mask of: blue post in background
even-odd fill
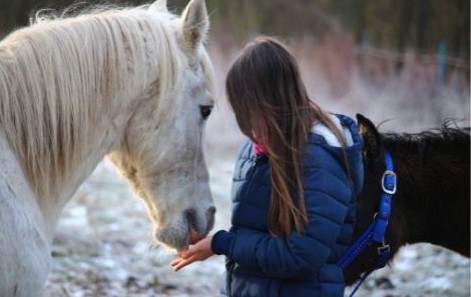
[[[437,74],[438,82],[441,87],[445,84],[446,68],[446,54],[447,50],[445,41],[442,39],[439,44],[438,51],[438,57]]]

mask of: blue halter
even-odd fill
[[[388,223],[390,218],[392,197],[395,194],[397,186],[397,178],[394,172],[394,166],[392,158],[389,152],[384,151],[385,171],[382,177],[381,184],[383,192],[380,199],[380,204],[378,212],[376,213],[373,221],[367,229],[353,245],[349,249],[343,258],[339,262],[338,264],[343,270],[369,245],[373,242],[380,244],[377,250],[378,254],[378,260],[377,267],[370,271],[364,273],[356,286],[350,295],[350,297],[356,292],[363,282],[372,271],[382,268],[387,264],[390,253],[390,246],[385,244],[385,236]]]

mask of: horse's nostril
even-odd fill
[[[190,228],[192,228],[200,234],[202,234],[211,230],[214,225],[216,207],[212,206],[211,206],[207,208],[206,213],[206,224],[203,222],[198,220],[198,217],[196,209],[192,208],[185,210],[185,215],[188,222]]]
[[[216,209],[214,206],[210,206],[207,210],[207,226],[206,233],[210,231],[214,226],[215,216]]]
[[[216,207],[214,206],[210,206],[207,211],[208,215],[213,216],[216,212]]]
[[[185,214],[187,218],[189,225],[194,228],[196,227],[196,210],[192,208],[191,209],[187,209],[185,212]]]

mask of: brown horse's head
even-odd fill
[[[353,238],[356,240],[367,228],[373,222],[376,212],[378,211],[380,199],[382,193],[381,178],[385,169],[383,154],[384,150],[382,136],[372,122],[361,114],[357,114],[357,122],[359,130],[364,142],[364,148],[363,153],[365,170],[365,174],[363,190],[358,198],[357,209],[357,219]],[[360,278],[361,274],[366,271],[370,271],[376,269],[378,259],[377,248],[381,245],[372,243],[344,271],[346,284],[350,285]],[[391,217],[386,236],[386,243],[391,247],[391,257],[396,253],[400,245],[398,239],[401,235],[401,220],[400,215],[392,211],[390,216],[394,216],[398,219],[393,222],[393,218]],[[395,201],[393,199],[393,209]]]
[[[358,198],[357,209],[357,219],[353,239],[357,239],[373,221],[379,205],[382,192],[381,179],[385,170],[384,151],[387,150],[391,154],[397,179],[397,192],[393,195],[391,214],[386,232],[385,244],[389,245],[391,252],[391,260],[400,247],[406,244],[425,242],[444,247],[468,257],[470,252],[470,201],[469,197],[470,187],[470,139],[469,128],[459,128],[452,122],[448,121],[442,128],[413,134],[407,133],[379,133],[374,124],[364,116],[357,114],[359,131],[364,141],[364,156],[365,174],[363,190]],[[372,243],[345,269],[345,279],[348,286],[359,279],[361,273],[376,269],[378,261],[377,249],[381,244]]]

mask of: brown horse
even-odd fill
[[[443,247],[470,258],[470,129],[453,127],[452,122],[445,123],[441,129],[413,134],[379,133],[371,121],[359,114],[357,116],[358,126],[365,143],[364,151],[365,177],[364,189],[358,199],[357,220],[354,236],[354,240],[360,236],[372,221],[378,209],[382,191],[381,180],[385,167],[383,157],[386,149],[392,157],[397,177],[397,193],[393,195],[391,214],[386,233],[385,244],[389,245],[391,252],[391,260],[400,247],[409,244],[424,242]],[[360,278],[361,274],[375,269],[378,261],[377,244],[372,243],[344,270],[346,285],[350,285]]]

